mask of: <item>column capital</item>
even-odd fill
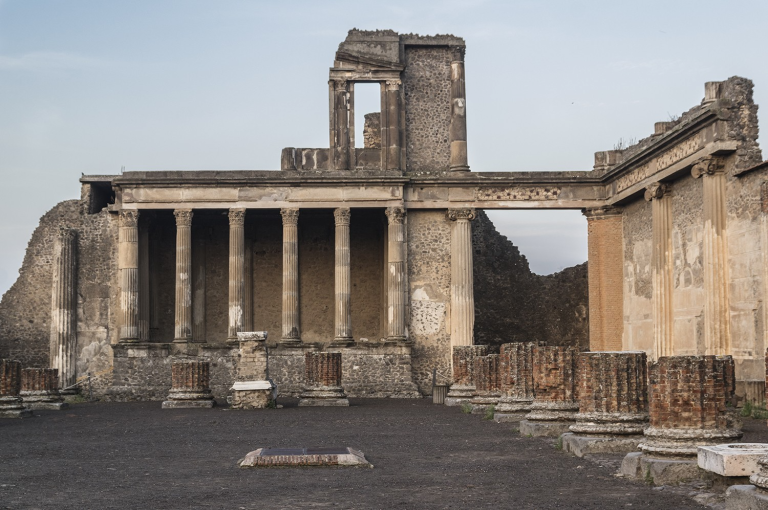
[[[65,240],[73,240],[77,238],[78,234],[77,230],[65,227],[60,227],[58,235],[60,239]]]
[[[475,219],[476,213],[475,209],[467,208],[463,209],[448,209],[446,213],[446,218],[451,221],[466,220],[471,221]]]
[[[406,213],[405,209],[401,207],[390,207],[386,209],[385,213],[388,219],[389,224],[403,224],[405,219]]]
[[[332,80],[329,80],[329,84],[333,86],[335,91],[347,91],[347,89],[348,81],[346,80],[330,79]]]
[[[230,209],[228,213],[230,225],[235,226],[243,226],[244,224],[246,209]]]
[[[582,210],[582,214],[589,220],[597,219],[595,220],[604,219],[610,217],[614,217],[621,216],[622,212],[622,208],[610,206],[605,206],[601,207],[589,208]]]
[[[282,208],[280,212],[282,217],[283,225],[290,225],[295,226],[297,225],[300,211],[298,208]]]
[[[120,226],[125,227],[133,228],[137,227],[140,214],[139,210],[128,210],[124,209],[119,212]]]
[[[176,222],[177,226],[191,226],[193,214],[193,211],[190,209],[178,209],[173,211],[176,218]]]
[[[399,90],[400,87],[402,83],[401,80],[386,80],[386,89],[389,90]]]
[[[671,194],[671,187],[665,183],[657,182],[649,185],[646,189],[644,196],[645,200],[650,202],[650,201],[663,198],[665,196]]]
[[[697,179],[705,175],[710,176],[724,172],[725,163],[723,158],[715,156],[710,156],[694,164],[691,170],[691,174],[694,179]]]
[[[337,226],[346,225],[350,224],[351,213],[350,208],[338,208],[334,210],[335,223]]]
[[[465,62],[465,56],[466,46],[453,46],[450,47],[452,62]]]

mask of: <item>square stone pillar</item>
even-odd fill
[[[176,242],[175,315],[174,342],[186,343],[192,341],[192,248],[191,231],[193,210],[174,210],[177,225]]]
[[[621,210],[611,207],[583,210],[588,222],[588,280],[589,302],[589,335],[590,349],[594,351],[622,350],[623,318],[623,223]]]
[[[276,388],[268,376],[268,360],[266,346],[267,332],[239,332],[237,335],[240,348],[237,363],[236,381],[232,388],[232,409],[259,409],[273,406],[276,395]]]
[[[674,326],[673,290],[674,276],[674,265],[672,239],[672,206],[669,185],[662,183],[654,183],[645,190],[645,199],[652,202],[653,241],[652,250],[653,297],[652,301],[653,313],[654,344],[655,350],[651,359],[657,359],[663,356],[670,356],[674,354],[673,332]]]
[[[120,320],[119,333],[119,339],[121,343],[137,342],[139,338],[139,277],[138,262],[139,258],[138,239],[138,228],[139,210],[121,210],[119,214],[118,257],[118,264],[120,293],[119,316]]]
[[[24,407],[20,396],[21,380],[21,362],[14,360],[0,359],[0,418],[23,418],[32,416],[32,412]]]

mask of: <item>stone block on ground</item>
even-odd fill
[[[542,437],[558,437],[567,432],[568,432],[569,426],[574,422],[561,421],[541,422],[537,421],[523,420],[519,422],[519,431],[521,436]]]
[[[631,452],[622,461],[620,473],[627,478],[640,479],[654,485],[674,485],[707,478],[707,473],[699,468],[695,459],[689,460],[670,458],[651,457],[640,452]]]
[[[267,408],[274,403],[276,387],[270,381],[240,381],[233,384],[232,391],[231,408],[242,410]]]
[[[768,456],[768,444],[762,443],[748,443],[726,444],[698,447],[698,466],[703,469],[727,477],[736,477],[749,476],[759,471],[758,461],[762,458]]]
[[[727,489],[725,495],[725,510],[768,510],[768,492],[752,485],[734,485]]]
[[[561,436],[563,450],[579,457],[590,454],[619,453],[624,453],[635,452],[643,436],[585,436],[568,432]]]

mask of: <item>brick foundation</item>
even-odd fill
[[[645,432],[645,439],[639,446],[646,455],[690,457],[697,455],[697,447],[701,446],[733,442],[741,437],[741,424],[734,410],[726,406],[732,401],[735,389],[734,362],[731,356],[664,356],[649,366],[649,399],[650,425]]]
[[[210,363],[206,361],[186,360],[172,362],[171,371],[172,386],[167,401],[163,402],[163,408],[198,407],[211,407],[215,405],[210,389]]]
[[[578,354],[578,380],[579,412],[576,416],[576,424],[570,427],[571,431],[578,434],[615,435],[642,435],[648,419],[647,357],[645,352],[639,351],[629,352],[591,352]]]
[[[61,409],[60,405],[63,401],[59,389],[59,380],[58,369],[52,368],[26,368],[21,371],[21,380],[20,395],[23,401],[25,407],[32,409]]]
[[[473,380],[474,364],[475,358],[488,355],[488,346],[480,345],[474,345],[470,346],[454,346],[452,355],[453,365],[453,382],[447,395],[445,405],[454,406],[469,402],[473,397],[477,395],[477,390]]]
[[[305,357],[305,370],[306,386],[301,395],[300,406],[349,406],[348,401],[341,385],[342,377],[342,354],[337,352],[306,352]]]

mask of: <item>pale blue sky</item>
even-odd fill
[[[594,151],[611,149],[619,139],[642,138],[651,133],[654,123],[689,109],[703,98],[704,82],[740,75],[755,80],[755,102],[768,105],[768,31],[768,1],[520,1],[261,1],[66,1],[0,0],[0,236],[0,294],[14,282],[27,242],[41,215],[60,200],[79,197],[79,173],[118,173],[123,165],[128,170],[185,169],[278,169],[282,146],[327,146],[327,78],[335,50],[350,28],[390,28],[403,33],[452,33],[466,38],[469,163],[474,171],[591,170]],[[586,260],[586,222],[578,212],[530,212],[493,214],[498,227],[527,255],[534,271],[548,273]]]

